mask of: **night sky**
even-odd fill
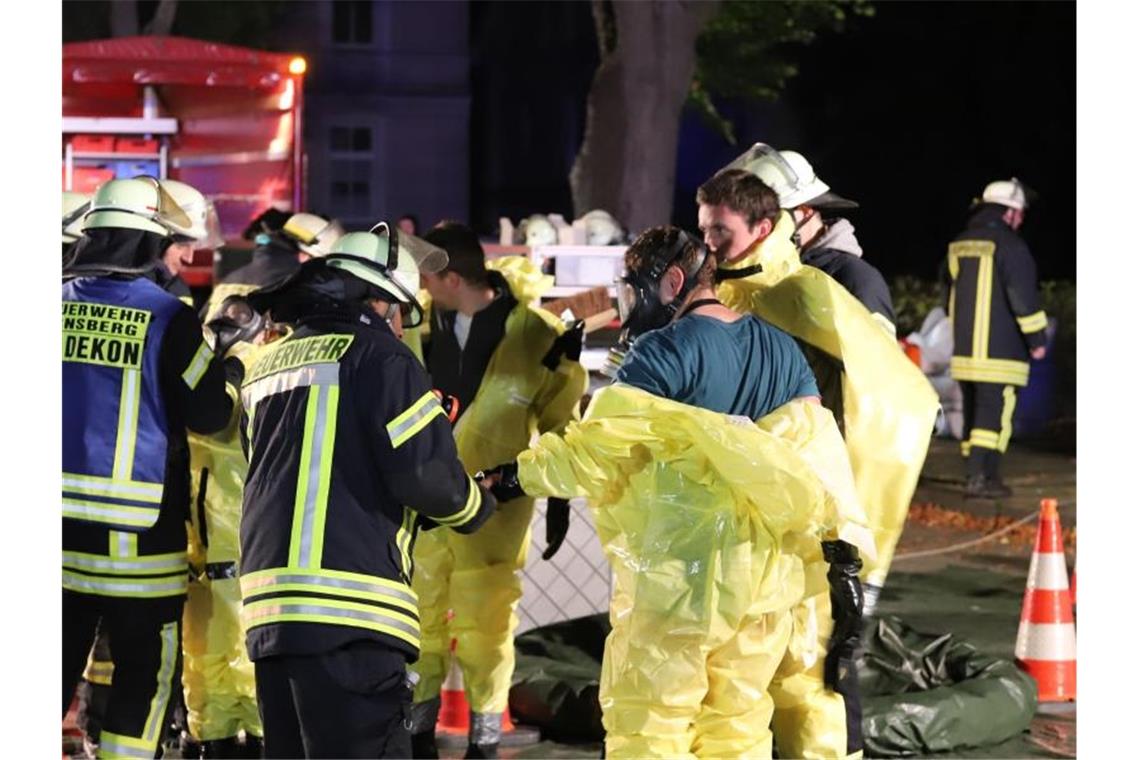
[[[716,102],[736,124],[739,146],[729,145],[691,112],[683,116],[673,222],[695,229],[695,188],[755,140],[802,151],[834,190],[863,204],[850,215],[868,259],[887,275],[912,274],[933,278],[948,241],[963,227],[969,203],[990,180],[1017,176],[1042,195],[1022,230],[1039,262],[1041,279],[1075,278],[1076,86],[1075,3],[878,2],[873,17],[852,19],[843,33],[823,35],[799,53],[799,72],[776,103]],[[537,211],[570,212],[570,194],[566,179],[584,124],[584,103],[597,55],[588,3],[511,3],[479,2],[472,5],[472,221],[489,233],[500,213],[515,218]],[[543,157],[520,165],[518,154]]]

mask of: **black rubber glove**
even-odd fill
[[[547,547],[542,555],[542,560],[549,560],[556,554],[563,542],[569,529],[570,509],[570,500],[550,496],[547,500],[547,508],[545,522]]]
[[[526,495],[521,486],[518,479],[518,467],[517,462],[512,461],[480,472],[475,475],[475,479],[478,483],[487,478],[498,476],[498,480],[487,487],[498,502],[506,502]]]
[[[863,590],[858,575],[862,567],[857,548],[843,541],[826,541],[822,543],[824,559],[829,563],[828,576],[832,614],[834,625],[824,666],[824,682],[835,691],[844,691],[855,675],[854,666],[862,630]]]

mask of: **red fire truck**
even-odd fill
[[[214,201],[227,240],[237,239],[250,221],[272,206],[286,211],[304,208],[304,160],[301,140],[303,89],[306,61],[302,57],[176,37],[139,36],[67,44],[63,46],[63,108],[62,189],[91,192],[105,180],[144,174],[187,181]],[[181,275],[191,286],[211,285],[213,263],[207,254]]]

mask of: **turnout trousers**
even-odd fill
[[[173,699],[181,650],[181,619],[183,598],[141,599],[104,597],[63,590],[62,714],[66,714],[99,628],[106,630],[114,672],[99,740],[99,757],[156,757]]]
[[[1000,474],[1001,457],[1007,449],[1012,433],[1012,424],[1017,392],[1016,386],[991,383],[960,381],[963,398],[963,439],[961,443],[962,454],[967,460],[967,474],[972,476],[983,475],[989,479],[996,479]]]
[[[404,655],[378,642],[358,641],[323,654],[299,656],[285,655],[267,657],[254,662],[257,693],[264,736],[264,756],[271,758],[406,758],[411,756],[410,713],[411,693]]]

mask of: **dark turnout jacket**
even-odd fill
[[[956,380],[1025,386],[1028,382],[1030,349],[1045,345],[1047,320],[1040,303],[1035,262],[1023,239],[1002,220],[1004,207],[986,203],[970,217],[966,229],[951,242],[941,272],[945,301],[953,325],[954,351],[951,361],[951,374]]]

